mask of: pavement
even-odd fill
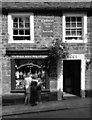
[[[76,97],[78,98],[65,99],[57,101],[52,101],[42,102],[42,104],[37,104],[36,106],[26,105],[22,103],[23,104],[16,104],[12,105],[2,106],[2,117],[7,116],[9,116],[21,114],[33,113],[40,112],[52,111],[59,110],[72,109],[81,108],[90,107],[90,99],[92,99],[87,97],[87,98]]]

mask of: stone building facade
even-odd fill
[[[58,100],[62,99],[62,96],[64,92],[84,97],[86,96],[86,92],[91,90],[90,83],[90,79],[92,71],[90,67],[92,59],[90,54],[92,34],[92,9],[91,2],[55,2],[28,2],[2,2],[2,15],[0,15],[0,25],[2,28],[0,31],[0,80],[3,84],[0,84],[0,88],[2,88],[0,94],[4,95],[5,94],[18,94],[23,93],[24,89],[23,88],[23,75],[31,71],[33,73],[39,73],[39,75],[45,73],[44,80],[43,90],[48,90],[51,92],[57,92],[57,96]],[[58,39],[62,42],[67,43],[69,48],[69,56],[65,59],[63,59],[53,60],[48,73],[47,65],[48,49],[50,44],[54,39]]]

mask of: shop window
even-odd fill
[[[35,73],[37,76],[38,79],[40,76],[42,83],[42,90],[48,89],[49,87],[49,83],[47,82],[49,82],[47,78],[48,78],[46,69],[45,65],[46,67],[46,60],[38,59],[34,60],[36,59],[12,59],[11,62],[11,74],[12,72],[11,76],[12,82],[11,81],[12,85],[11,83],[12,87],[11,85],[12,90],[24,90],[24,80],[28,73],[30,73],[30,76],[33,76]]]
[[[86,42],[87,37],[86,39],[87,31],[87,18],[86,14],[80,13],[81,14],[73,13],[68,13],[70,14],[66,13],[63,15],[63,41],[66,42]]]
[[[9,14],[8,17],[8,29],[9,39],[9,43],[13,43],[11,42],[18,43],[24,43],[22,42],[27,43],[34,42],[34,18],[33,14],[28,14],[24,13],[26,14]]]

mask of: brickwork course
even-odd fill
[[[71,0],[57,0],[57,2],[53,1],[55,0],[38,1],[26,0],[28,1],[23,0],[17,1],[18,0],[12,2],[11,0],[7,0],[9,1],[3,0],[2,5],[2,15],[0,15],[0,27],[2,27],[0,30],[0,70],[0,82],[2,79],[2,93],[5,94],[9,94],[11,90],[11,63],[10,58],[6,53],[7,50],[25,50],[44,49],[48,46],[48,42],[51,41],[56,38],[61,39],[62,37],[62,17],[60,13],[60,11],[69,10],[69,9],[74,10],[88,11],[87,18],[87,22],[88,38],[88,42],[85,46],[85,44],[72,44],[74,43],[69,44],[69,52],[72,53],[77,54],[81,54],[81,53],[86,55],[86,58],[90,58],[90,49],[92,49],[90,46],[91,46],[92,42],[91,43],[92,35],[92,15],[91,10],[92,12],[92,7],[91,0],[72,0],[72,3]],[[8,43],[8,12],[14,11],[15,12],[24,10],[29,12],[33,10],[35,12],[34,19],[34,26],[35,44],[25,44],[21,43],[17,44],[13,43],[12,44]],[[43,37],[41,31],[42,26],[42,21],[46,19],[50,19],[53,20],[54,32],[53,37]],[[92,69],[90,68],[85,72],[86,76],[86,89],[89,90],[90,88],[90,76],[91,78]],[[43,14],[41,10],[45,10],[43,12]],[[39,12],[35,11],[38,10],[39,10]],[[86,50],[85,48],[86,45]],[[77,50],[75,49],[78,48]],[[1,89],[1,85],[0,87]],[[44,12],[45,11],[47,12]]]

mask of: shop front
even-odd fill
[[[28,73],[30,73],[30,75],[35,75],[33,74],[37,75],[37,77],[41,78],[42,82],[42,91],[49,90],[49,80],[47,68],[46,65],[47,67],[47,59],[48,57],[47,52],[40,52],[40,55],[38,51],[33,52],[25,51],[21,53],[20,51],[8,51],[8,55],[10,55],[11,61],[11,92],[18,93],[23,93],[24,91],[24,80]]]

